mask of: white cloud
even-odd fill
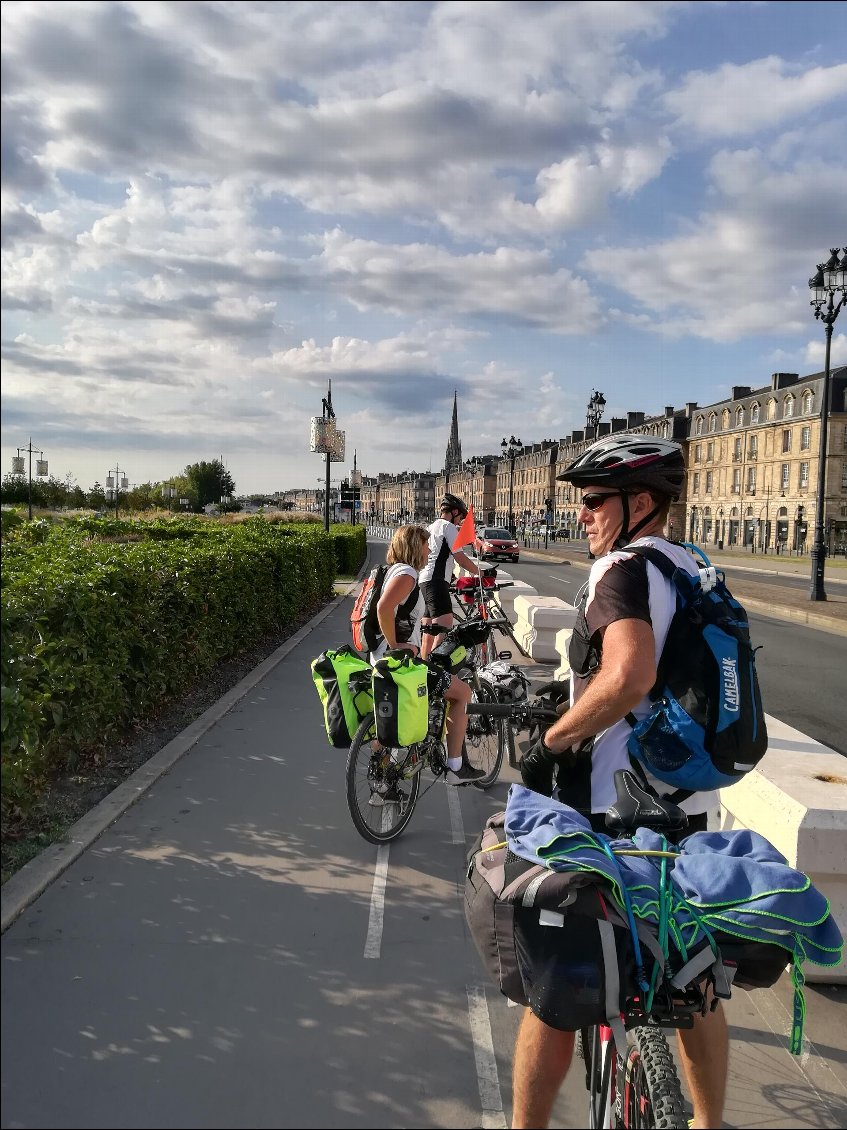
[[[806,365],[817,367],[822,371],[825,364],[825,338],[822,332],[820,339],[809,341],[806,345],[803,360]],[[847,365],[847,334],[841,333],[833,333],[831,345],[831,355],[830,360],[831,366]]]
[[[598,323],[598,304],[585,281],[565,268],[557,268],[548,253],[500,247],[495,251],[456,256],[431,244],[388,245],[350,237],[339,229],[325,235],[322,262],[329,277],[358,308],[365,310],[376,308],[413,316],[461,314],[473,317],[494,317],[518,325],[534,326],[558,333],[586,334]]]
[[[803,290],[815,264],[811,257],[822,253],[837,232],[847,230],[847,209],[841,164],[819,162],[785,170],[777,166],[760,149],[717,153],[709,168],[718,206],[685,224],[680,235],[639,247],[621,246],[589,251],[584,257],[584,267],[631,297],[640,314],[648,310],[652,329],[668,337],[693,336],[719,342],[733,342],[750,335],[800,333],[808,323],[808,301]]]
[[[847,64],[805,69],[773,56],[740,65],[727,62],[712,72],[695,71],[689,74],[679,88],[666,94],[664,100],[669,110],[677,116],[677,125],[680,131],[692,130],[704,138],[742,137],[767,128],[773,128],[834,101],[847,98]]]

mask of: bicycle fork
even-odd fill
[[[589,1119],[588,1124],[591,1130],[612,1130],[616,1125],[616,1048],[610,1027],[600,1024],[591,1029],[591,1042],[590,1054],[591,1074],[589,1090]]]

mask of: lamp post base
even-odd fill
[[[823,545],[817,544],[811,549],[811,582],[809,600],[814,601],[826,601],[827,597],[824,588],[824,569],[825,551]]]

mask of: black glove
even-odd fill
[[[546,796],[551,796],[553,789],[553,778],[557,763],[557,755],[547,748],[541,735],[521,759],[519,767],[523,783],[527,788]]]

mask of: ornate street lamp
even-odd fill
[[[464,467],[466,472],[470,478],[470,503],[476,519],[478,511],[475,506],[475,483],[476,477],[481,471],[484,475],[484,463],[475,457],[466,461]]]
[[[501,443],[503,458],[509,459],[510,464],[508,515],[508,527],[514,539],[516,532],[513,509],[513,488],[515,458],[522,450],[522,442],[512,434],[508,441],[504,438]]]
[[[847,295],[847,248],[842,248],[843,254],[839,260],[839,249],[832,249],[828,263],[818,265],[817,274],[808,281],[814,296],[810,303],[815,309],[815,318],[824,322],[826,335],[825,370],[821,404],[821,414],[817,497],[816,503],[814,543],[811,552],[811,572],[810,601],[823,601],[827,599],[824,589],[825,548],[824,539],[824,512],[826,481],[827,435],[829,400],[831,342],[834,323]]]

